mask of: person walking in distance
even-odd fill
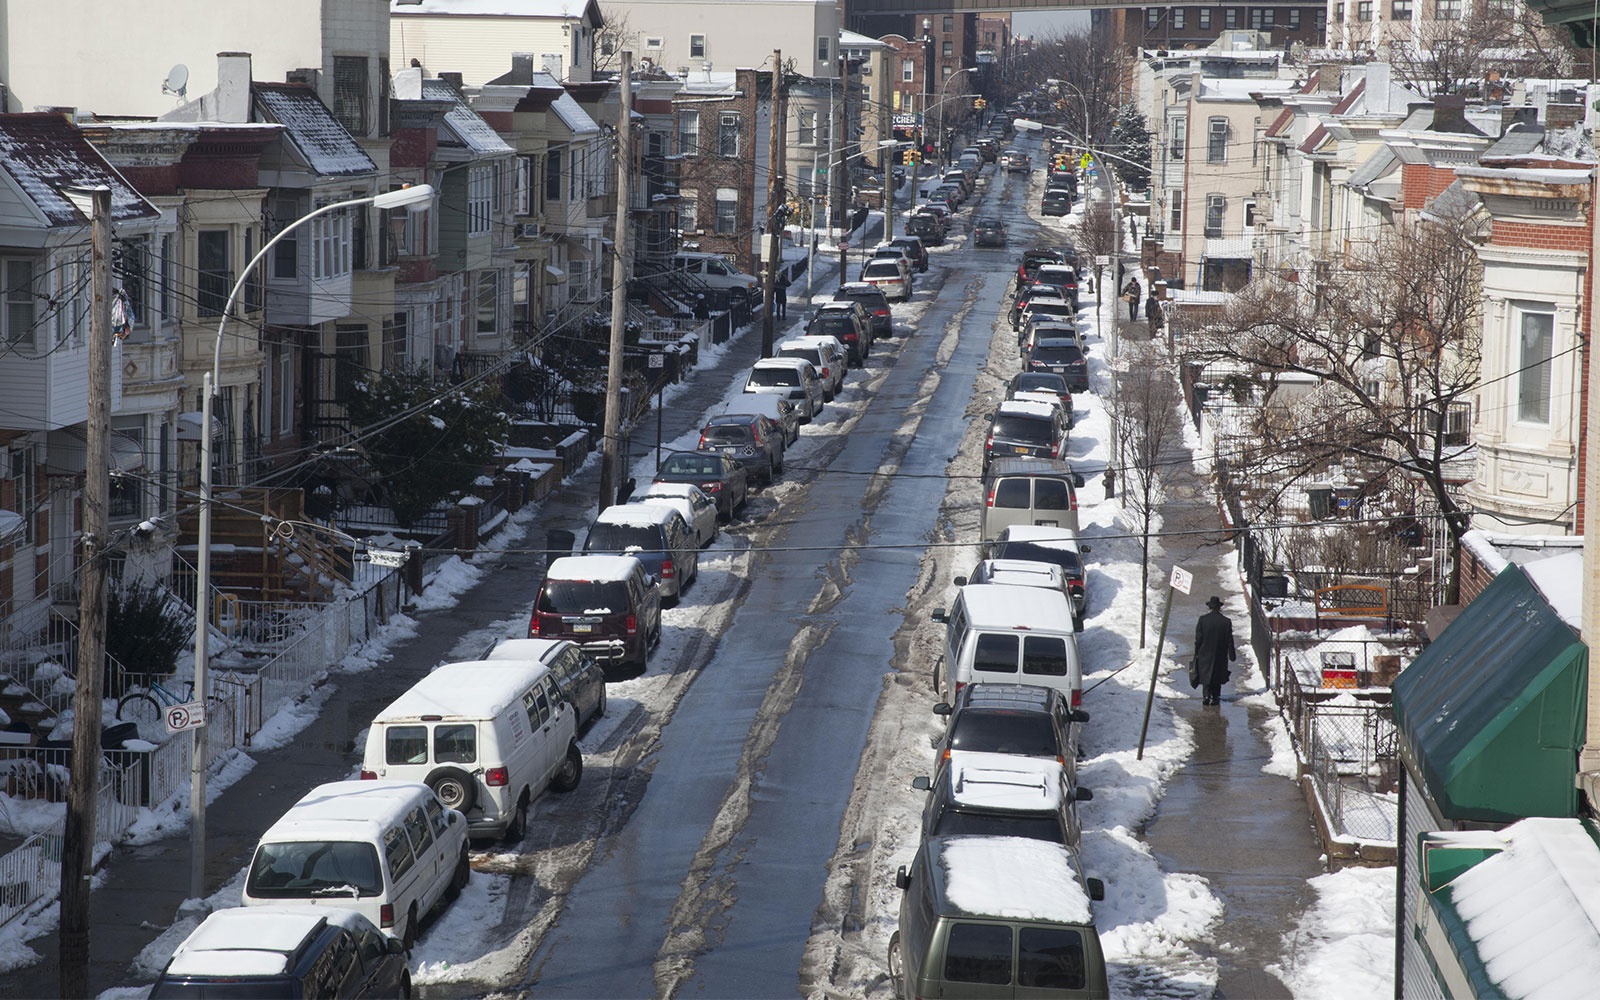
[[[1130,321],[1137,321],[1137,314],[1141,297],[1141,287],[1136,278],[1130,277],[1127,283],[1122,290],[1122,298],[1127,302]]]
[[[1231,621],[1221,612],[1222,600],[1214,595],[1206,601],[1209,612],[1201,616],[1197,623],[1194,647],[1195,678],[1204,690],[1203,705],[1216,705],[1220,703],[1220,688],[1230,677],[1229,662],[1236,660],[1237,654]]]
[[[778,270],[774,282],[774,310],[776,318],[787,318],[787,301],[790,284],[787,267],[785,267]]]

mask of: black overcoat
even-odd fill
[[[1237,657],[1231,620],[1219,611],[1210,611],[1198,619],[1194,646],[1200,686],[1219,686],[1227,681],[1231,675],[1227,664]]]

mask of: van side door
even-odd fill
[[[441,851],[422,806],[418,805],[408,812],[403,821],[416,861],[419,897],[418,910],[420,915],[427,913],[442,894],[444,886],[453,870],[441,861]]]

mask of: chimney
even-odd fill
[[[463,80],[463,76],[461,72],[439,72],[439,78],[448,84],[454,90],[459,94],[463,91],[464,84]]]
[[[1502,124],[1502,135],[1510,131],[1515,127],[1519,127],[1524,130],[1538,125],[1536,108],[1526,105],[1518,106],[1503,106],[1501,110]]]
[[[1374,111],[1383,112],[1390,110],[1391,86],[1391,65],[1383,61],[1373,61],[1365,64],[1365,100],[1367,108]]]
[[[1342,65],[1335,63],[1324,63],[1316,66],[1317,92],[1339,94],[1341,87]]]
[[[219,52],[218,57],[218,73],[214,107],[209,110],[208,116],[218,121],[232,123],[248,123],[251,118],[252,55],[247,52]]]
[[[519,82],[530,78],[536,71],[534,64],[534,54],[530,52],[513,52],[512,57],[512,71]]]
[[[1478,134],[1478,130],[1466,122],[1465,114],[1466,96],[1459,94],[1447,94],[1437,96],[1434,101],[1433,119],[1428,131],[1447,133]]]

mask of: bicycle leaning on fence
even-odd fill
[[[124,722],[151,723],[162,721],[167,708],[194,701],[194,683],[192,679],[184,681],[181,687],[181,694],[166,687],[156,680],[150,679],[145,684],[132,687],[117,701],[117,719]],[[224,718],[232,711],[227,700],[215,694],[208,694],[206,701],[206,713],[208,725]]]

